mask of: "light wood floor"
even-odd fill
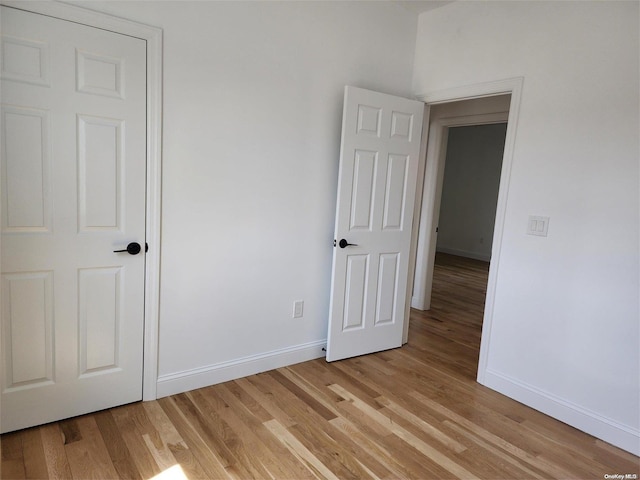
[[[639,474],[638,458],[485,388],[475,382],[487,264],[439,254],[431,312],[412,312],[409,343],[399,349],[329,364],[320,359],[151,402],[133,404],[2,436],[1,478],[72,478],[77,479],[144,478],[214,478],[345,479],[378,478],[446,479],[451,478],[517,479],[534,478],[603,479],[605,474]]]

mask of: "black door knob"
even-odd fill
[[[340,248],[344,248],[348,246],[357,246],[359,245],[355,244],[347,243],[349,242],[345,239],[341,239],[338,244]]]
[[[132,242],[127,245],[126,249],[113,251],[115,252],[113,253],[118,253],[125,252],[129,253],[131,255],[137,255],[141,250],[141,245],[136,242]]]

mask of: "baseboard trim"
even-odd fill
[[[326,340],[321,340],[287,348],[250,356],[195,369],[159,376],[157,383],[157,397],[159,398],[224,382],[274,369],[326,356],[325,355]]]
[[[491,254],[486,254],[457,249],[445,247],[437,247],[437,252],[440,252],[472,259],[489,262],[491,258]]]
[[[411,299],[411,308],[417,309],[422,311],[426,310],[428,310],[424,308],[424,304],[423,304],[419,302],[417,297],[416,296],[412,296]]]
[[[547,392],[541,390],[498,372],[487,369],[484,378],[483,385],[578,429],[638,456],[640,455],[640,430],[634,429],[579,406]]]

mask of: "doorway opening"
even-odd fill
[[[441,360],[460,367],[460,373],[470,378],[476,378],[482,326],[482,321],[490,261],[502,161],[507,124],[503,122],[447,127],[444,133],[446,137],[445,148],[443,152],[444,168],[438,213],[434,219],[437,226],[434,257],[428,260],[433,262],[431,289],[428,293],[430,309],[427,315],[413,319],[414,323],[423,322],[433,337],[444,336],[457,347],[448,349],[448,354]]]
[[[488,270],[482,289],[482,327],[476,326],[481,331],[480,352],[477,364],[477,380],[482,384],[488,355],[488,343],[499,254],[514,136],[521,85],[521,79],[513,79],[506,88],[502,85],[470,87],[466,92],[444,92],[434,95],[435,101],[429,103],[429,96],[422,97],[431,106],[430,123],[424,128],[429,138],[424,148],[425,155],[424,182],[422,186],[422,202],[419,214],[414,281],[411,300],[414,315],[431,308],[437,249],[440,268],[443,263],[457,267],[463,264],[476,270]],[[485,166],[481,164],[486,160],[478,160],[478,155],[492,157]],[[475,137],[475,145],[466,141],[464,137]],[[453,156],[462,158],[448,158],[447,151]]]

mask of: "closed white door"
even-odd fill
[[[346,87],[345,91],[335,233],[336,245],[334,249],[331,298],[327,353],[327,360],[332,361],[401,346],[405,312],[412,226],[419,160],[424,103],[352,87]]]
[[[146,130],[146,43],[142,40],[4,6],[1,10],[1,119],[2,149],[1,192],[2,393],[1,432],[6,432],[138,400],[142,398],[145,212]],[[141,247],[140,254],[113,253],[136,241]]]

